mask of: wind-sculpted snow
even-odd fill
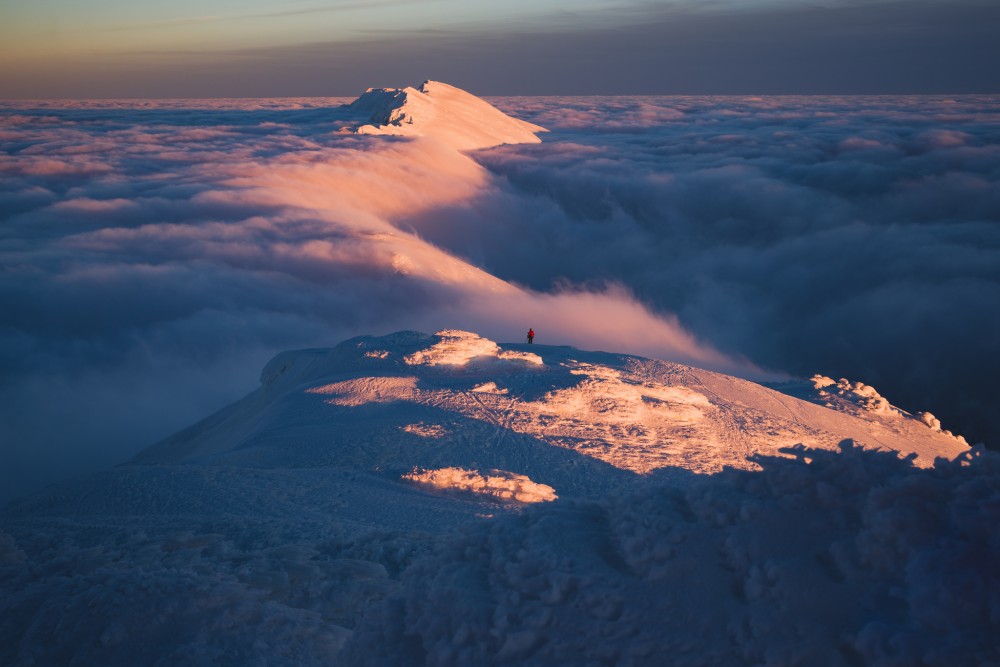
[[[528,352],[504,350],[494,342],[471,333],[459,331],[442,331],[437,334],[437,342],[432,346],[415,352],[404,359],[407,364],[417,365],[467,366],[471,363],[476,364],[504,362],[540,366],[544,363],[538,355]]]
[[[979,451],[921,470],[891,453],[864,451],[845,443],[841,452],[794,449],[794,459],[759,457],[760,472],[732,471],[594,501],[549,504],[467,529],[404,572],[400,589],[369,611],[349,641],[344,664],[389,666],[450,665],[720,665],[769,664],[888,667],[898,665],[988,665],[1000,660],[1000,582],[995,565],[1000,545],[994,526],[1000,521],[1000,456]]]

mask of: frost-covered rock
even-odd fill
[[[931,413],[924,411],[925,412],[920,412],[915,415],[917,419],[926,425],[931,429],[935,431],[941,431],[941,421]]]
[[[806,398],[831,409],[883,417],[896,418],[896,425],[912,421],[925,425],[933,431],[952,439],[963,447],[967,447],[968,443],[964,437],[941,428],[940,421],[930,412],[919,412],[912,415],[891,404],[872,387],[860,382],[852,382],[844,378],[837,380],[816,373],[809,381],[812,392]],[[785,383],[782,389],[793,395],[801,395],[793,383]]]
[[[868,412],[885,415],[900,414],[899,410],[893,406],[871,386],[860,382],[853,383],[845,378],[835,381],[829,377],[816,374],[810,380],[819,397],[825,398],[834,395],[844,398]]]

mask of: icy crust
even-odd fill
[[[348,340],[332,348],[293,350],[280,353],[267,363],[261,373],[261,383],[265,388],[277,384],[287,386],[336,373],[397,367],[405,355],[434,343],[433,337],[425,333],[410,331],[402,331],[380,337],[363,336]]]
[[[505,144],[540,143],[537,133],[547,130],[539,126],[508,116],[485,101],[458,88],[437,81],[425,81],[419,88],[407,87],[402,89],[370,88],[349,106],[370,115],[367,121],[354,129],[358,134],[417,136],[429,137],[461,150],[471,150]]]
[[[541,503],[515,518],[502,518],[473,526],[403,573],[401,589],[369,612],[348,641],[344,664],[385,667],[454,666],[670,665],[674,666],[813,665],[852,667],[995,665],[1000,661],[1000,583],[995,564],[1000,548],[995,528],[1000,520],[1000,455],[978,451],[928,469],[915,468],[895,454],[861,450],[846,443],[840,451],[793,449],[794,458],[763,457],[758,472],[733,470],[589,502]]]

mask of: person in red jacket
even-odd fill
[[[527,334],[527,340],[528,344],[532,344],[534,339],[535,333],[530,327],[529,330]]]

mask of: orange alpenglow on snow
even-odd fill
[[[472,150],[504,144],[539,143],[538,133],[548,131],[543,127],[508,116],[487,102],[467,92],[444,83],[427,80],[417,88],[370,88],[350,106],[372,113],[369,123],[358,126],[355,131],[360,134],[419,136],[433,138],[460,150]]]

